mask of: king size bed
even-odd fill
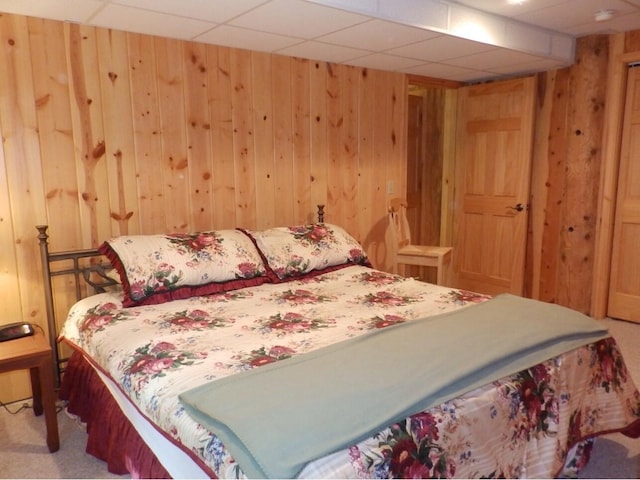
[[[363,248],[340,226],[318,223],[256,231],[237,229],[188,234],[123,236],[106,241],[98,250],[54,253],[48,251],[46,227],[39,227],[50,321],[55,325],[51,283],[54,276],[81,272],[100,293],[85,296],[72,306],[58,338],[74,352],[64,363],[60,391],[69,411],[87,424],[88,452],[106,461],[110,471],[140,477],[382,478],[395,477],[549,477],[575,474],[587,463],[594,437],[614,431],[640,437],[640,398],[615,341],[597,321],[565,308],[509,295],[487,296],[418,281],[371,268]],[[114,281],[103,262],[86,261],[103,254],[119,274]],[[57,270],[51,266],[60,259],[75,262],[72,269]]]

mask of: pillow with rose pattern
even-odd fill
[[[304,225],[272,228],[267,230],[246,232],[254,239],[266,262],[277,278],[271,278],[275,281],[280,281],[296,278],[314,271],[324,270],[330,267],[345,266],[351,264],[370,265],[363,248],[352,236],[339,226],[323,223],[315,223]]]
[[[139,305],[161,303],[172,300],[227,291],[248,286],[258,285],[267,281],[266,268],[258,251],[250,238],[239,230],[219,230],[207,232],[121,236],[104,242],[99,251],[108,257],[114,267],[118,271],[124,291],[123,305],[127,307]]]

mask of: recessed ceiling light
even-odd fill
[[[609,20],[614,17],[614,16],[617,12],[616,10],[610,9],[604,9],[598,11],[594,13],[594,17],[595,21],[600,22]]]

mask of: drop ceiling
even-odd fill
[[[45,18],[134,32],[385,70],[395,71],[465,82],[475,82],[559,68],[573,64],[576,38],[591,34],[609,34],[640,29],[640,0],[301,0],[0,0],[0,12]]]

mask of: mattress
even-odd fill
[[[177,464],[164,466],[174,477],[243,477],[244,471],[216,433],[189,414],[180,400],[180,394],[211,382],[296,357],[385,328],[470,307],[488,300],[485,296],[401,277],[355,264],[332,272],[276,284],[263,284],[220,293],[149,305],[124,308],[120,290],[88,297],[73,305],[60,337],[92,363],[130,418],[137,418],[136,429],[149,437],[158,458]],[[570,450],[584,440],[610,430],[640,434],[640,395],[630,379],[615,341],[609,337],[568,351],[468,391],[380,428],[375,434],[308,463],[297,476],[331,478],[433,476],[470,478],[479,476],[552,477],[565,468],[578,470],[580,462],[571,459]],[[270,432],[260,432],[267,439]]]

